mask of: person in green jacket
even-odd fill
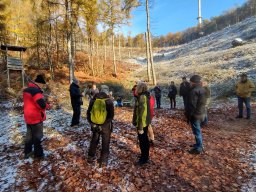
[[[146,83],[142,82],[140,83],[139,83],[136,89],[137,95],[138,93],[137,98],[135,103],[133,117],[133,124],[137,129],[141,154],[139,161],[137,163],[138,165],[142,165],[146,163],[148,163],[149,157],[149,145],[148,130],[148,126],[149,126],[151,122],[150,111],[150,94],[147,87]]]
[[[252,81],[251,81],[247,78],[247,74],[246,73],[242,73],[240,77],[240,81],[236,84],[236,94],[238,98],[238,103],[239,113],[237,117],[235,118],[243,118],[243,104],[244,102],[246,107],[247,113],[246,119],[250,119],[251,117],[251,112],[250,99],[252,91],[254,91],[255,87],[255,86]]]

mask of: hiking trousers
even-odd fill
[[[80,121],[81,107],[80,103],[74,103],[74,104],[72,103],[73,112],[72,123],[71,121],[71,126],[78,125]]]
[[[27,155],[32,152],[32,148],[34,145],[34,156],[37,157],[41,157],[45,154],[43,154],[43,149],[41,143],[41,141],[43,137],[43,122],[36,124],[27,124],[27,131],[25,141],[25,147],[24,151],[25,155]]]
[[[100,157],[99,162],[108,164],[106,163],[108,162],[109,150],[110,140],[112,129],[112,123],[110,122],[102,125],[101,126],[100,130],[96,131],[92,131],[92,136],[89,149],[88,156],[90,157],[94,157],[96,153],[96,150],[101,136],[102,142],[101,154]]]
[[[139,141],[141,153],[140,160],[141,161],[143,162],[148,161],[149,157],[149,146],[148,131],[148,126],[143,128],[144,133],[142,134],[138,134]]]

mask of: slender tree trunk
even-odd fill
[[[72,11],[72,7],[71,2],[70,0],[66,0],[66,4],[67,18],[68,25],[67,34],[67,43],[68,61],[69,66],[70,80],[70,85],[72,82],[73,77],[74,79],[74,65],[73,52],[74,54],[73,47],[73,28]]]
[[[48,39],[46,51],[47,55],[48,62],[50,70],[51,76],[52,81],[54,78],[54,69],[52,59],[52,26],[51,22],[49,22],[49,30]],[[48,4],[48,20],[50,21],[51,19],[51,12],[49,2]]]
[[[119,55],[119,60],[120,62],[122,58],[121,53],[121,46],[120,37],[120,33],[119,35],[118,41]]]
[[[39,34],[40,34],[39,30],[39,26],[37,23],[36,41],[37,41],[36,51],[37,53],[37,66],[40,67],[41,67],[40,60],[40,41]]]
[[[148,82],[151,82],[152,81],[151,70],[150,71],[151,67],[150,61],[149,54],[150,56],[149,52],[149,48],[148,37],[148,33],[147,32],[145,33],[146,39],[146,49],[147,63],[147,68]]]
[[[112,27],[112,45],[113,59],[114,71],[113,75],[116,76],[117,76],[117,70],[116,61],[115,50],[115,46],[114,43],[115,45],[114,31]]]
[[[58,30],[58,23],[56,19],[55,22],[55,34],[56,48],[56,66],[59,67],[59,53],[60,49],[59,48],[60,46],[59,45]]]
[[[92,76],[95,76],[94,64],[93,55],[93,46],[94,48],[93,44],[93,40],[91,39],[89,39],[90,53],[90,61],[92,73]]]
[[[106,36],[105,34],[104,45],[104,62],[102,67],[103,71],[103,75],[104,73],[106,64],[107,56],[107,43]]]
[[[153,84],[156,85],[156,78],[154,69],[153,58],[152,49],[151,40],[150,25],[150,21],[149,6],[148,0],[146,0],[146,6],[147,22],[147,33],[148,39],[147,39],[149,47],[149,54],[151,66],[152,73],[153,79]]]

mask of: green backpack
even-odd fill
[[[100,125],[104,123],[106,119],[107,116],[106,103],[105,104],[106,99],[96,99],[92,107],[92,109],[90,113],[91,115],[91,121],[95,124]]]

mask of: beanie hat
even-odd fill
[[[37,76],[35,80],[36,83],[46,84],[46,83],[42,75],[37,75]]]
[[[73,83],[78,84],[79,81],[75,78],[73,78],[72,81]]]
[[[201,81],[201,76],[197,75],[193,75],[190,79],[190,82],[196,83],[200,83]]]
[[[109,94],[109,87],[106,85],[101,85],[101,87],[100,91],[106,93],[108,96]]]

